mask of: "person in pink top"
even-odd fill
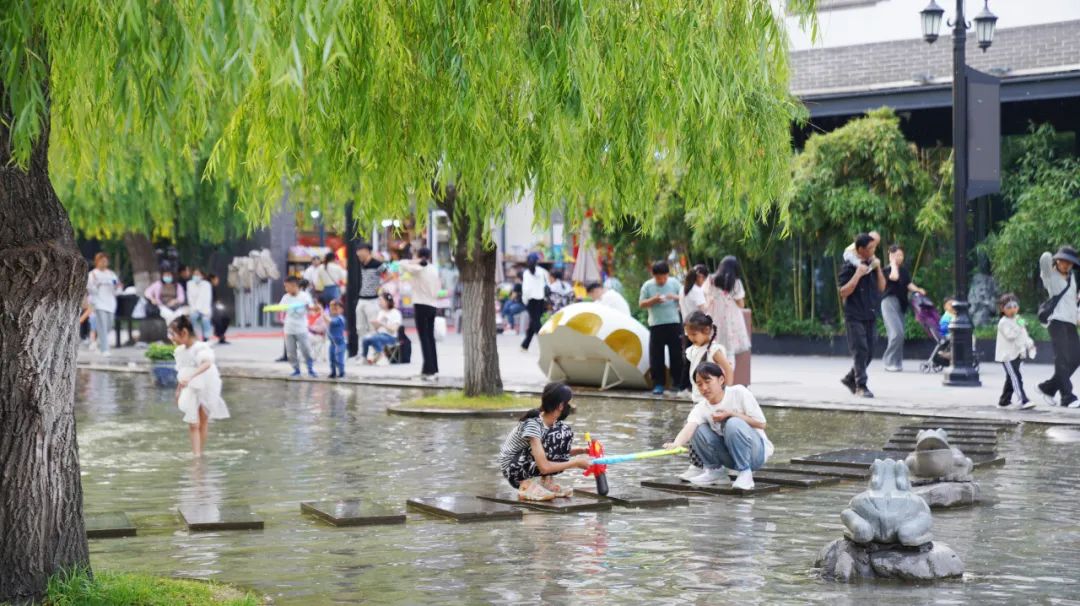
[[[143,294],[148,302],[156,307],[161,317],[168,325],[179,315],[183,315],[187,313],[185,292],[182,286],[176,282],[172,270],[163,270],[160,279],[149,286]]]

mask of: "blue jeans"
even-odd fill
[[[724,467],[738,471],[755,470],[763,466],[765,459],[765,446],[761,435],[744,420],[732,417],[724,422],[722,435],[717,433],[707,424],[700,425],[691,439],[691,446],[695,455],[700,459],[706,469],[714,469]]]
[[[197,328],[201,326],[202,339],[208,340],[212,334],[212,329],[210,315],[205,315],[200,312],[196,311],[191,314],[191,319],[193,326]]]
[[[336,341],[330,338],[329,343],[329,358],[331,371],[331,375],[344,376],[345,362],[345,354],[347,350],[347,344],[346,340]]]
[[[397,342],[397,336],[384,333],[376,333],[362,339],[361,355],[366,356],[369,347],[373,348],[375,354],[381,354],[385,346],[393,344]]]
[[[503,305],[501,309],[501,314],[505,321],[505,329],[510,329],[514,327],[514,321],[516,316],[520,313],[526,310],[526,306],[520,302],[515,300],[507,300]]]

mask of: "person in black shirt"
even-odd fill
[[[839,272],[840,294],[843,300],[845,321],[849,347],[854,359],[853,368],[841,381],[853,394],[869,398],[874,396],[867,386],[867,369],[872,358],[875,338],[876,311],[881,293],[885,289],[886,281],[880,262],[875,256],[876,242],[869,234],[861,233],[855,237],[855,259],[846,258]]]
[[[904,319],[909,307],[908,296],[912,291],[926,295],[926,291],[914,284],[910,274],[904,264],[904,249],[896,243],[889,247],[889,266],[885,269],[886,285],[881,304],[881,311],[888,337],[888,344],[882,358],[887,372],[902,372],[904,340]]]

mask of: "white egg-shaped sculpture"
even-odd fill
[[[648,357],[649,331],[630,315],[598,303],[584,302],[566,306],[551,316],[539,332],[540,367],[550,380],[561,380],[573,385],[591,386],[606,389],[616,387],[645,389],[650,386]]]

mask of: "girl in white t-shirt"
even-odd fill
[[[774,449],[765,432],[766,419],[756,399],[748,389],[739,385],[725,386],[725,372],[716,363],[706,362],[697,366],[692,379],[705,400],[695,404],[684,427],[672,442],[665,444],[665,449],[689,445],[694,454],[704,464],[705,472],[689,481],[695,485],[707,485],[727,480],[725,466],[739,473],[731,487],[747,491],[754,487],[753,471],[763,466]]]
[[[710,316],[700,311],[694,311],[688,316],[684,324],[684,333],[689,346],[685,351],[686,358],[688,362],[688,377],[692,377],[697,367],[703,362],[711,362],[716,364],[724,370],[726,376],[733,377],[734,364],[727,356],[726,350],[720,343],[716,342],[716,330],[714,322]],[[700,460],[692,454],[690,467],[678,477],[684,480],[688,481],[704,473]],[[705,401],[695,382],[691,380],[691,397],[694,404]]]
[[[184,413],[183,421],[189,425],[189,435],[195,457],[201,456],[207,443],[209,419],[228,419],[230,415],[226,404],[221,397],[222,381],[216,365],[214,352],[207,343],[196,339],[192,323],[187,316],[180,315],[169,326],[169,335],[176,347],[174,354],[178,375],[176,398],[178,408]]]

